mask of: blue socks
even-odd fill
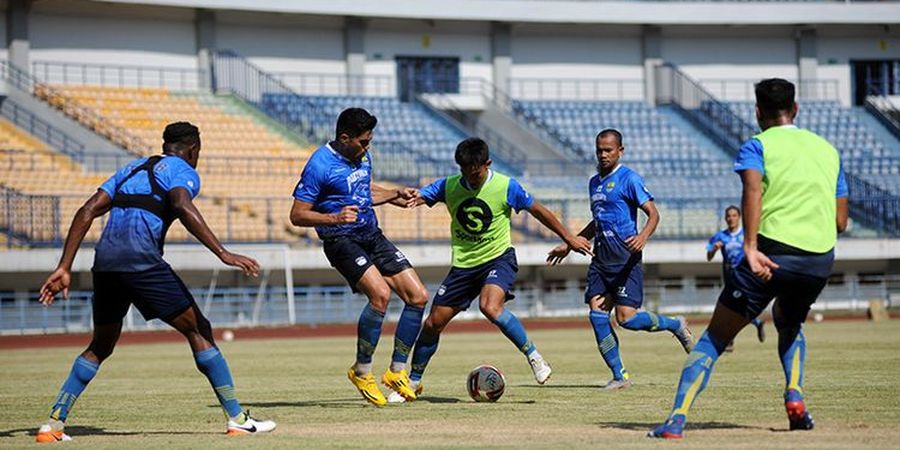
[[[662,315],[647,311],[640,311],[625,322],[619,323],[622,327],[633,331],[642,330],[652,332],[666,330],[672,332],[677,331],[680,327],[680,323],[678,320]]]
[[[356,359],[358,364],[371,364],[373,355],[381,335],[382,324],[384,319],[384,313],[377,310],[367,303],[363,309],[358,321],[358,328],[357,351]]]
[[[532,342],[528,339],[526,331],[516,316],[505,309],[496,319],[492,321],[502,332],[521,352],[527,356],[534,352],[536,348]]]
[[[427,366],[431,358],[437,350],[439,341],[439,335],[425,332],[423,332],[418,338],[413,351],[411,372],[410,377],[411,381],[416,382],[420,381]]]
[[[400,364],[405,365],[408,359],[409,354],[415,343],[420,331],[422,324],[422,319],[424,312],[424,307],[418,307],[407,304],[404,308],[399,319],[395,333],[394,346],[392,357],[392,364]]]
[[[703,335],[696,344],[693,350],[689,355],[684,366],[679,383],[672,412],[670,417],[683,421],[696,397],[700,394],[707,384],[716,361],[726,347],[727,342],[720,342],[705,331]]]
[[[611,369],[614,380],[627,380],[629,376],[621,361],[618,348],[618,340],[616,335],[611,326],[608,313],[600,311],[591,310],[589,316],[590,321],[593,329],[599,350],[606,364]]]
[[[219,401],[228,416],[232,418],[238,416],[242,413],[242,409],[236,397],[234,385],[230,371],[226,361],[217,348],[213,347],[193,354],[198,370],[206,376],[214,390]]]
[[[66,422],[65,421],[70,410],[79,396],[96,374],[99,368],[99,363],[92,362],[81,356],[77,357],[67,378],[61,388],[58,396],[51,410],[50,419]]]
[[[803,376],[806,351],[806,342],[804,334],[800,325],[795,326],[797,327],[779,328],[779,354],[785,374],[785,391],[795,390],[802,395]]]

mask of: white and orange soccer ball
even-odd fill
[[[505,378],[501,371],[495,367],[490,365],[482,365],[473,369],[468,376],[467,383],[467,389],[471,398],[477,402],[495,402],[503,395],[505,388]]]

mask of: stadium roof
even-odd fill
[[[334,0],[92,0],[99,3],[111,3],[278,13],[417,19],[546,23],[587,23],[664,25],[679,24],[726,24],[731,25],[780,24],[900,24],[900,2],[855,2],[851,3],[829,2],[677,2],[645,1],[481,0],[402,0],[380,1]]]

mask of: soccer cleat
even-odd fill
[[[608,390],[623,390],[631,387],[634,384],[628,379],[612,379],[601,389]]]
[[[530,365],[537,383],[543,385],[550,377],[552,373],[552,368],[543,357],[534,352],[531,356],[528,356],[528,361]]]
[[[790,430],[812,430],[814,427],[814,422],[812,416],[806,409],[801,393],[794,389],[790,389],[784,394],[785,402],[785,406],[789,421],[789,426]]]
[[[677,415],[668,418],[665,422],[649,432],[648,432],[647,436],[652,438],[665,439],[681,439],[683,436],[683,429],[685,420],[685,416],[681,415]]]
[[[64,433],[61,422],[55,426],[49,423],[41,426],[36,435],[36,442],[41,443],[47,443],[71,441],[72,438]]]
[[[764,328],[764,321],[760,320],[758,326],[756,326],[757,330],[757,336],[760,343],[761,343],[765,342],[766,336]]]
[[[387,403],[404,403],[407,401],[402,395],[397,392],[392,390],[387,398]],[[424,388],[421,383],[411,382],[411,386],[413,387],[417,398],[419,398]]]
[[[683,316],[677,316],[676,318],[680,324],[679,329],[673,333],[678,340],[682,346],[686,353],[690,354],[693,349],[694,345],[693,338],[691,331],[688,326],[686,320]]]
[[[348,371],[347,375],[352,384],[357,388],[365,400],[378,407],[384,406],[387,402],[384,396],[378,387],[373,375],[370,373],[360,376],[356,375],[354,368],[352,366]]]
[[[407,370],[402,370],[399,372],[392,372],[391,370],[387,370],[384,374],[381,381],[386,386],[403,397],[406,401],[412,401],[416,399],[416,394],[406,371]]]
[[[250,414],[249,410],[242,413],[244,419],[241,425],[234,420],[229,418],[227,425],[226,434],[230,436],[238,436],[261,433],[265,433],[273,431],[276,427],[276,423],[269,420],[260,420],[253,418]]]
[[[728,353],[734,352],[735,345],[733,340],[729,342],[729,344],[725,347],[724,351]]]

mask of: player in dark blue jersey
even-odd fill
[[[609,313],[614,307],[616,320],[623,328],[653,332],[666,330],[672,333],[680,342],[686,352],[690,352],[693,344],[692,337],[683,317],[673,318],[647,311],[640,311],[643,301],[642,250],[659,223],[659,215],[650,192],[646,187],[641,176],[618,162],[624,151],[621,132],[613,129],[605,129],[596,136],[596,155],[598,162],[598,173],[589,180],[589,193],[593,219],[578,235],[595,240],[594,255],[588,270],[585,301],[590,307],[589,316],[601,355],[613,374],[613,379],[606,384],[605,389],[613,390],[627,388],[632,383],[619,355],[617,336],[611,327]],[[551,265],[561,262],[572,249],[566,243],[550,250],[547,260]],[[647,214],[648,219],[641,232],[637,230],[637,209]]]
[[[243,410],[237,400],[231,374],[226,361],[216,346],[209,321],[204,317],[187,288],[162,257],[164,240],[168,228],[175,219],[226,264],[240,269],[247,275],[258,276],[259,264],[251,258],[226,251],[191,201],[200,191],[200,180],[196,171],[201,145],[198,128],[186,122],[178,122],[167,126],[163,135],[163,154],[133,161],[116,172],[76,213],[66,239],[62,256],[57,268],[42,285],[40,301],[49,306],[59,292],[67,297],[71,279],[71,268],[78,248],[95,219],[109,212],[109,218],[96,247],[93,269],[93,337],[89,346],[76,360],[51,410],[49,422],[41,427],[37,435],[38,443],[71,440],[64,432],[65,421],[76,400],[96,374],[102,362],[111,355],[121,332],[122,320],[132,303],[147,320],[158,318],[175,328],[187,338],[198,368],[208,379],[226,413],[228,434],[246,434],[272,431],[276,427],[274,422],[256,420]]]
[[[380,337],[384,316],[393,290],[406,303],[397,326],[391,365],[382,378],[383,383],[408,400],[415,399],[406,368],[409,353],[420,331],[424,309],[428,296],[426,289],[404,254],[381,233],[373,207],[386,202],[401,207],[413,207],[419,192],[414,188],[387,189],[371,183],[372,156],[368,151],[378,119],[363,109],[349,108],[340,114],[336,126],[335,139],[316,150],[307,163],[296,186],[290,218],[294,225],[304,227],[314,226],[323,244],[326,257],[348,282],[354,292],[362,292],[369,300],[359,317],[356,362],[348,371],[348,377],[366,400],[379,407],[387,403],[372,374],[372,357]]]
[[[727,279],[729,272],[739,265],[744,256],[744,240],[743,229],[741,225],[741,213],[740,208],[734,205],[730,205],[725,210],[725,221],[728,228],[720,231],[710,238],[706,248],[707,252],[707,261],[711,261],[717,252],[721,250],[722,256],[723,279]],[[752,319],[750,323],[756,328],[758,339],[761,343],[765,341],[764,321],[757,317]],[[725,349],[726,352],[733,352],[734,344],[732,340]]]

